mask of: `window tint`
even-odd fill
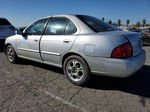
[[[47,17],[46,19],[42,19],[37,21],[30,26],[26,29],[25,33],[29,35],[42,35],[44,31],[45,25],[47,23],[48,19]]]
[[[73,24],[74,23],[69,20],[67,26],[66,27],[65,34],[72,34],[76,32],[77,30],[76,26]]]
[[[5,19],[0,18],[0,25],[11,25],[9,21]]]
[[[121,29],[118,28],[113,26],[101,21],[101,20],[98,19],[94,17],[82,15],[77,15],[77,17],[90,27],[90,28],[96,32],[101,32],[112,31],[116,31]]]
[[[68,22],[68,19],[63,17],[56,17],[52,18],[52,19],[48,25],[47,29],[45,34],[48,35],[61,35],[65,34],[65,29]]]

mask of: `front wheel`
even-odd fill
[[[8,60],[12,63],[16,63],[18,59],[18,58],[12,45],[8,45],[6,48],[6,53]]]
[[[64,74],[66,75],[69,80],[70,81],[74,84],[79,85],[79,86],[84,85],[89,81],[90,77],[90,70],[87,64],[84,59],[78,56],[74,55],[69,57],[65,60],[65,61],[63,65]]]

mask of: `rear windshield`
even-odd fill
[[[5,19],[0,18],[0,26],[3,25],[11,25],[9,21]]]
[[[90,27],[90,28],[96,32],[102,32],[113,31],[117,31],[122,30],[118,28],[108,24],[96,18],[91,16],[81,15],[77,15],[77,17]]]

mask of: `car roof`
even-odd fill
[[[73,17],[79,15],[85,16],[89,16],[90,15],[78,14],[61,14],[59,15],[53,15],[40,18],[41,19],[53,17]]]
[[[61,15],[56,15],[48,16],[40,18],[41,19],[53,17],[66,17],[77,16],[74,14],[59,14]]]

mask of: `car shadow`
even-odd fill
[[[63,74],[63,70],[61,68],[49,65],[37,62],[29,60],[24,59],[20,59],[18,63],[16,64],[25,65],[31,65],[41,68],[55,72],[61,74]]]
[[[137,95],[144,97],[149,97],[150,99],[150,66],[146,65],[144,65],[139,71],[132,76],[125,78],[108,77],[104,76],[97,75],[93,75],[91,80],[90,81],[85,87],[88,88],[100,90],[117,90]],[[32,61],[30,61],[22,59],[21,63],[19,64],[24,65],[31,65],[48,70],[52,71],[61,75],[63,75],[63,70],[60,68],[44,64]]]
[[[0,47],[0,52],[4,52],[4,48],[2,47]]]
[[[143,46],[144,47],[150,46],[150,43],[144,43]]]
[[[94,75],[92,79],[88,85],[86,87],[88,88],[104,90],[117,90],[133,94],[141,96],[150,98],[150,66],[146,65],[144,65],[141,70],[140,70],[132,76],[125,78],[120,78],[108,77],[96,75]]]

